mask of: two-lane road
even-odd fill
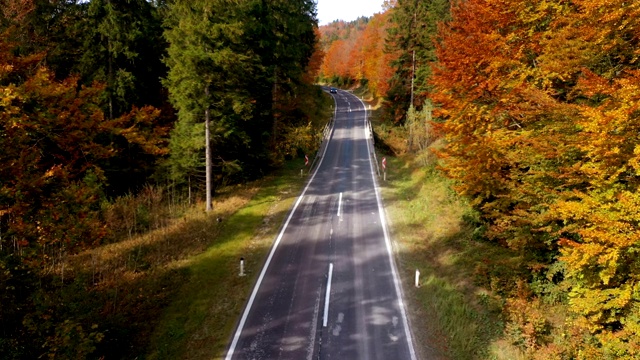
[[[401,296],[401,289],[394,264],[371,159],[372,146],[366,124],[366,108],[356,96],[339,90],[334,96],[336,107],[334,127],[328,144],[317,168],[291,211],[281,232],[277,238],[251,295],[228,350],[227,359],[373,359],[412,360],[416,358]]]

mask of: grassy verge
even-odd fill
[[[223,221],[221,228],[216,237],[211,240],[212,245],[203,253],[188,260],[181,264],[187,271],[188,277],[164,313],[151,341],[149,359],[175,359],[179,358],[200,359],[209,359],[222,356],[232,330],[247,299],[248,295],[274,237],[290,207],[297,196],[303,183],[298,172],[302,165],[301,161],[288,164],[288,168],[262,181],[260,188],[250,200],[239,210]],[[242,256],[245,260],[246,277],[239,277],[239,260]],[[208,221],[213,227],[217,226],[214,217],[209,217]]]
[[[508,250],[482,239],[482,229],[473,225],[474,213],[470,206],[452,190],[450,181],[444,178],[434,166],[419,166],[413,155],[405,154],[400,147],[402,130],[386,128],[378,123],[374,126],[379,138],[383,139],[385,143],[380,149],[387,149],[387,182],[382,183],[382,194],[391,226],[392,237],[396,243],[399,254],[399,270],[402,276],[415,339],[421,358],[448,359],[517,359],[522,356],[509,342],[504,340],[503,291],[510,286],[502,282],[513,277],[509,273],[519,268],[520,257]],[[413,286],[416,269],[421,273],[419,288]],[[403,155],[392,156],[392,152]]]
[[[70,354],[77,353],[78,346],[84,346],[88,353],[98,354],[107,358],[208,359],[221,355],[264,258],[283,219],[306,179],[299,176],[299,169],[303,167],[303,161],[299,159],[288,163],[280,171],[248,185],[228,187],[219,191],[215,199],[213,213],[204,213],[202,204],[182,209],[184,215],[152,231],[115,243],[96,248],[71,257],[66,272],[67,284],[55,299],[68,306],[61,308],[67,313],[54,315],[72,319],[63,324],[79,334],[65,337],[59,347]],[[238,277],[240,256],[245,258],[247,277]]]

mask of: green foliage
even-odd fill
[[[165,22],[167,28],[165,35],[169,44],[168,56],[165,61],[170,70],[165,82],[170,92],[170,99],[178,111],[179,120],[172,133],[171,142],[172,156],[167,164],[174,179],[184,181],[202,172],[204,155],[204,130],[202,124],[206,108],[210,111],[215,187],[230,178],[250,178],[281,162],[285,154],[291,154],[291,147],[279,148],[282,143],[289,143],[288,136],[298,137],[293,130],[308,123],[298,108],[298,95],[303,94],[305,85],[301,81],[316,42],[314,30],[315,18],[313,1],[248,1],[234,2],[222,0],[216,2],[187,2],[177,1],[169,5]]]
[[[435,163],[435,157],[430,147],[437,138],[433,124],[432,114],[433,106],[428,100],[419,113],[412,105],[408,110],[404,127],[406,128],[408,135],[407,142],[407,150],[415,153],[417,159],[425,166]]]
[[[167,29],[165,33],[169,46],[166,61],[169,71],[165,83],[169,90],[170,99],[178,112],[179,120],[172,133],[170,145],[172,152],[169,164],[172,178],[184,181],[198,173],[203,168],[204,152],[204,128],[203,124],[205,109],[209,109],[211,116],[210,132],[217,165],[234,159],[238,149],[249,147],[249,140],[243,124],[251,118],[254,106],[249,95],[249,79],[255,76],[259,66],[254,50],[245,46],[243,42],[244,30],[243,15],[247,10],[247,2],[233,4],[223,1],[213,4],[202,2],[194,3],[177,1],[169,5],[165,22]],[[217,170],[218,177],[223,174]]]
[[[81,38],[82,40],[81,55],[71,70],[80,73],[85,84],[97,81],[106,84],[104,109],[110,118],[117,117],[130,110],[132,106],[153,105],[160,107],[162,99],[159,77],[164,75],[166,71],[161,61],[165,46],[162,36],[161,19],[156,8],[145,0],[93,0],[81,8],[84,21],[73,24],[82,28]]]
[[[163,114],[158,114],[155,126],[159,128],[173,121],[172,111],[164,106],[167,102],[165,91],[160,84],[160,78],[166,75],[166,68],[161,59],[166,51],[166,43],[162,35],[160,10],[145,0],[94,0],[79,7],[78,10],[83,18],[71,25],[78,29],[77,38],[82,42],[75,51],[80,53],[71,63],[71,72],[77,73],[81,76],[80,81],[85,84],[90,84],[95,81],[105,84],[105,90],[101,95],[101,107],[109,119],[117,118],[131,111],[132,107],[142,107],[151,105],[165,110]],[[121,139],[110,139],[120,151],[118,156],[105,163],[101,164],[108,180],[107,193],[112,196],[124,194],[130,191],[137,191],[156,170],[156,162],[159,154],[151,155],[138,145],[131,145]]]
[[[398,57],[392,64],[395,71],[386,94],[387,104],[387,114],[398,123],[404,123],[407,109],[413,106],[420,108],[431,88],[428,81],[432,73],[432,67],[436,59],[434,39],[437,35],[438,24],[449,20],[450,0],[430,0],[426,1],[404,0],[398,0],[393,8],[391,19],[392,26],[389,27],[386,41],[387,51],[397,53]],[[413,81],[414,103],[410,105],[412,80],[413,75]]]

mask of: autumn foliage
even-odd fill
[[[10,44],[1,41],[0,47],[0,143],[3,149],[0,159],[0,176],[3,180],[0,190],[0,214],[4,236],[11,238],[16,252],[27,258],[45,264],[52,251],[72,252],[100,241],[106,230],[101,225],[98,206],[104,181],[101,165],[104,161],[117,155],[120,150],[112,144],[116,138],[121,137],[131,144],[137,144],[150,153],[158,155],[165,152],[162,145],[163,129],[153,126],[153,119],[158,116],[158,111],[152,108],[135,109],[130,113],[113,120],[107,120],[99,105],[103,86],[79,86],[77,78],[73,77],[57,82],[50,71],[39,65],[40,56],[14,57],[8,48]]]
[[[59,277],[59,283],[65,284],[65,264],[68,256],[101,243],[111,231],[104,219],[103,204],[107,200],[104,191],[106,180],[103,169],[107,162],[119,156],[124,149],[116,144],[127,144],[128,148],[139,147],[143,153],[158,156],[166,152],[165,135],[168,130],[156,123],[159,111],[151,107],[137,108],[113,120],[107,119],[100,105],[105,85],[82,86],[76,76],[56,81],[52,72],[42,65],[43,54],[14,56],[14,45],[3,35],[0,39],[0,193],[0,296],[3,306],[0,316],[0,353],[28,359],[29,354],[88,355],[102,336],[89,324],[82,324],[59,313],[52,316],[54,297],[46,293],[53,279]],[[28,350],[23,346],[22,339],[43,345]]]
[[[443,121],[439,126],[449,144],[441,154],[446,173],[458,181],[458,191],[470,197],[488,225],[487,236],[508,246],[532,254],[549,267],[548,288],[566,289],[565,299],[570,315],[563,328],[574,335],[568,343],[548,340],[530,343],[529,351],[541,351],[550,358],[637,358],[640,354],[640,261],[640,194],[640,147],[638,143],[640,107],[640,3],[621,0],[528,1],[524,0],[469,0],[456,3],[452,8],[452,21],[440,26],[435,72],[431,82],[435,90],[429,95],[441,106],[437,114]],[[530,295],[545,298],[545,292]]]
[[[349,25],[342,22],[333,23],[321,28],[324,43],[327,48],[321,68],[321,77],[328,79],[340,79],[347,82],[353,82],[365,80],[373,95],[380,97],[385,95],[389,88],[389,81],[393,75],[391,64],[397,57],[396,53],[386,51],[385,47],[386,33],[389,26],[390,10],[376,14],[365,22],[361,19]]]
[[[325,52],[317,46],[315,2],[309,0],[289,1],[173,1],[113,0],[70,1],[2,0],[0,8],[0,251],[0,359],[62,358],[127,358],[141,355],[168,296],[179,288],[172,281],[182,277],[173,270],[156,272],[155,268],[174,260],[175,252],[166,249],[161,262],[140,264],[146,251],[141,248],[105,256],[111,277],[100,273],[96,256],[76,267],[73,262],[82,253],[102,254],[102,250],[131,240],[158,228],[168,229],[185,210],[198,203],[206,183],[215,187],[257,179],[300,153],[316,149],[321,116],[322,89],[314,85]],[[208,134],[213,144],[209,162],[205,161],[205,118],[209,121]],[[202,247],[205,238],[197,236]]]

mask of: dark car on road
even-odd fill
[[[337,93],[337,89],[333,87],[330,88],[330,93]]]

